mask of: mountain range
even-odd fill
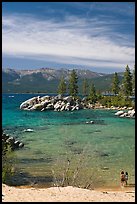
[[[57,89],[61,78],[63,76],[66,82],[66,84],[68,84],[69,78],[72,70],[70,69],[63,69],[44,68],[28,70],[20,70],[7,68],[2,70],[2,92],[5,93],[57,93]],[[91,82],[95,84],[96,90],[105,91],[110,91],[113,75],[114,74],[107,74],[94,72],[90,70],[80,69],[75,69],[76,72],[78,77],[78,81],[79,93],[82,93],[82,85],[83,79],[87,79],[89,86]],[[123,73],[120,72],[118,75],[121,82],[123,76]]]

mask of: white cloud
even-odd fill
[[[40,20],[36,19],[31,16],[19,15],[13,16],[3,16],[2,23],[2,52],[4,55],[8,55],[16,57],[20,57],[33,58],[47,61],[47,59],[50,61],[54,61],[59,63],[88,65],[86,66],[119,67],[124,66],[127,64],[133,66],[135,61],[135,52],[134,43],[126,36],[122,36],[117,33],[113,32],[112,25],[111,27],[106,23],[100,22],[95,18],[87,21],[86,19],[81,19],[72,16],[65,19],[65,21],[61,22],[54,20]]]

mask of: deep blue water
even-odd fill
[[[2,125],[4,130],[26,144],[23,149],[16,151],[16,156],[18,163],[19,172],[26,174],[26,179],[32,182],[35,181],[39,185],[54,185],[51,181],[54,176],[53,173],[53,169],[58,180],[60,179],[67,164],[67,160],[70,159],[70,169],[71,175],[78,167],[79,171],[75,183],[82,186],[84,182],[90,183],[91,181],[93,187],[98,187],[119,186],[119,174],[122,169],[129,172],[129,183],[133,184],[135,177],[135,120],[130,118],[119,118],[114,115],[115,110],[82,110],[71,112],[61,112],[47,111],[43,112],[35,111],[28,111],[20,110],[19,107],[22,102],[28,99],[43,94],[2,94]],[[34,130],[34,132],[24,132],[24,130],[30,128]],[[95,124],[87,124],[86,122],[90,121],[93,120]]]

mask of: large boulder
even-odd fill
[[[36,101],[38,97],[34,97],[32,98],[27,100],[20,105],[20,109],[22,109],[26,108],[30,105],[34,104]]]
[[[56,96],[53,98],[56,100],[62,100],[63,98],[64,97],[60,94]]]
[[[114,114],[117,116],[119,116],[123,114],[125,112],[123,111],[119,111]]]
[[[63,100],[70,103],[73,99],[73,97],[71,96],[67,96],[66,98],[65,96]]]
[[[41,96],[41,101],[45,101],[50,100],[51,97],[47,95],[42,97]]]
[[[43,107],[43,105],[41,104],[36,104],[30,109],[33,110],[41,110]]]
[[[60,111],[66,110],[65,109],[65,105],[61,107]]]
[[[22,143],[19,143],[18,147],[20,148],[24,147],[24,143],[20,142]]]
[[[48,104],[46,108],[44,109],[49,110],[53,110],[54,108],[53,104]]]
[[[127,117],[128,115],[128,113],[126,112],[122,114],[118,117]]]
[[[16,140],[12,137],[9,137],[6,141],[6,143],[11,145],[12,147],[13,145],[15,141]]]
[[[128,113],[130,117],[134,117],[135,115],[135,110],[133,109],[134,110],[129,110]]]
[[[14,142],[14,149],[20,148],[19,147],[20,142],[18,140]]]
[[[54,106],[54,110],[56,111],[60,109],[61,107],[61,106],[60,102],[57,102]]]
[[[44,107],[46,107],[49,103],[50,105],[50,101],[48,100],[44,100],[46,101],[42,101],[40,104]]]

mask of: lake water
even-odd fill
[[[14,178],[17,185],[34,185],[43,187],[48,186],[58,185],[63,181],[63,177],[68,179],[63,182],[67,185],[74,185],[84,187],[90,186],[91,188],[106,187],[118,187],[120,184],[120,171],[123,169],[129,173],[129,184],[135,184],[135,120],[130,118],[120,118],[115,116],[114,114],[117,110],[82,110],[71,112],[63,112],[47,111],[43,112],[33,111],[28,111],[20,110],[19,107],[22,102],[28,99],[42,94],[2,94],[2,125],[5,132],[15,137],[24,143],[26,145],[22,149],[15,151],[16,161],[16,165],[20,173],[19,176]],[[25,132],[26,129],[32,129],[34,132]],[[94,124],[86,123],[90,121],[94,121]]]

